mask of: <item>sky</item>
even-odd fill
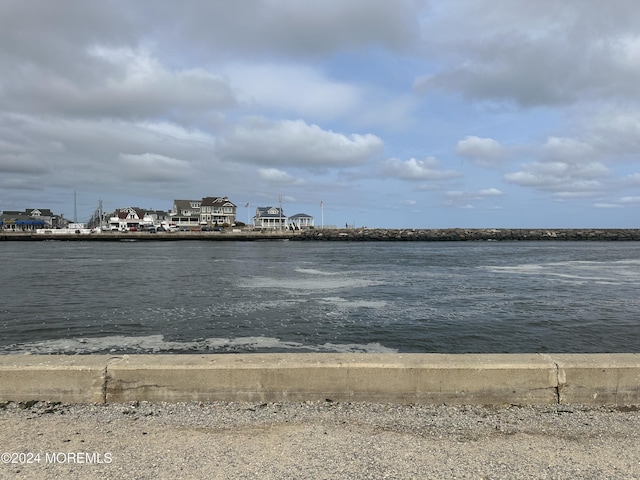
[[[102,201],[105,212],[128,206],[170,211],[174,200],[224,195],[238,206],[237,219],[244,221],[259,207],[282,205],[286,215],[303,213],[314,216],[316,225],[397,228],[637,228],[640,208],[640,10],[632,0],[322,0],[181,0],[130,1],[126,0],[3,0],[0,4],[0,211],[46,208],[71,220],[87,221]]]

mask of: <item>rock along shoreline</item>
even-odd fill
[[[454,229],[364,229],[342,230],[312,230],[301,233],[295,240],[392,241],[530,241],[534,240],[595,241],[640,241],[640,229],[464,229],[456,228]]]
[[[235,232],[178,232],[153,234],[143,232],[88,234],[71,234],[63,235],[57,234],[22,232],[0,232],[0,241],[177,241],[181,240],[232,241],[249,241],[280,240],[303,241],[640,241],[640,229],[498,229],[494,228],[478,229],[453,228],[449,229],[379,229],[375,228],[329,229],[318,228],[302,231],[288,232],[284,231],[258,232],[251,231]]]

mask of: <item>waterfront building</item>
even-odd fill
[[[64,226],[62,217],[54,214],[50,209],[26,209],[23,211],[4,211],[0,217],[0,228],[7,230],[21,231],[28,230],[34,230],[40,228],[55,228]]]
[[[297,230],[303,230],[311,228],[314,228],[314,217],[303,213],[299,213],[288,218],[288,224],[290,229]]]
[[[236,223],[236,216],[237,206],[226,197],[204,197],[200,204],[200,212],[199,221],[201,225],[207,225],[209,226],[224,225],[230,226]]]
[[[253,218],[254,227],[259,229],[274,230],[287,229],[287,218],[284,214],[282,208],[274,207],[259,207],[256,209],[256,213]]]

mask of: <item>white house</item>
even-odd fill
[[[295,230],[299,230],[308,229],[314,227],[314,217],[303,213],[299,213],[288,218],[288,222],[289,228]]]
[[[145,215],[142,209],[134,207],[127,207],[116,210],[115,214],[109,220],[109,228],[112,230],[126,231],[132,229],[142,229],[145,224],[152,224],[152,219],[145,219]]]

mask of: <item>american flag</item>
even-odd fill
[[[245,208],[247,208],[251,205],[249,203],[246,203]]]
[[[323,203],[321,200],[320,205],[321,209],[323,207]]]

